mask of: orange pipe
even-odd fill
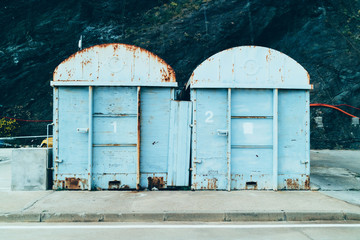
[[[347,115],[355,118],[360,118],[358,117],[353,115],[335,106],[327,104],[315,103],[309,105],[312,107],[326,107],[335,109]]]

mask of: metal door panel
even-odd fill
[[[273,163],[273,90],[233,89],[231,101],[231,142],[232,146],[231,153],[231,189],[272,189]]]
[[[254,119],[248,118],[246,119],[232,119],[231,123],[232,129],[232,145],[235,146],[243,145],[256,146],[263,145],[272,146],[272,119]]]
[[[232,107],[231,112],[232,116],[272,116],[273,112],[272,105],[272,101],[273,95],[272,90],[240,89],[232,89],[232,93],[231,97],[232,99]]]
[[[306,145],[308,134],[308,125],[306,117],[306,112],[307,108],[305,99],[306,95],[305,91],[287,90],[279,91],[279,173],[286,174],[290,172],[295,173],[304,173],[305,164],[301,163],[309,160],[307,154]]]
[[[132,115],[130,114],[137,115],[137,108],[136,87],[97,87],[94,91],[94,115]]]
[[[196,91],[196,101],[193,101],[196,105],[194,113],[194,123],[193,136],[195,131],[196,141],[195,149],[193,149],[193,155],[192,160],[193,168],[192,187],[195,189],[225,189],[227,184],[227,138],[226,130],[228,130],[227,121],[227,107],[228,109],[227,99],[228,89],[206,89],[202,90]]]
[[[141,126],[141,142],[140,157],[141,161],[140,166],[141,175],[148,173],[154,173],[155,176],[164,173],[165,173],[167,177],[168,166],[169,133],[170,125],[170,100],[173,99],[173,91],[168,88],[159,88],[143,87],[141,90],[140,122]],[[148,181],[141,181],[141,186],[145,188],[148,187]],[[166,182],[167,178],[162,180]]]
[[[99,87],[94,89],[94,95],[93,136],[93,167],[92,171],[93,177],[93,184],[94,188],[111,189],[136,188],[137,158],[137,107],[137,91],[136,87]]]
[[[243,174],[248,174],[250,175],[255,173],[268,174],[272,174],[272,149],[240,149],[232,148],[232,157],[231,161],[232,171],[233,174],[237,174],[240,172]]]
[[[281,90],[279,93],[279,185],[281,188],[292,189],[308,189],[309,187],[310,162],[309,153],[309,95],[308,91],[294,90]]]
[[[191,102],[181,101],[171,101],[170,128],[171,132],[169,136],[169,147],[168,170],[168,186],[188,186],[189,184],[190,153],[191,127],[190,129],[191,121],[191,115],[192,107]]]
[[[122,173],[129,174],[136,174],[136,148],[132,147],[95,147],[94,150],[94,159],[96,159],[93,164],[93,172],[97,174]]]
[[[59,161],[62,162],[58,164],[58,174],[71,174],[72,177],[83,177],[87,178],[88,148],[88,135],[85,133],[79,133],[76,128],[88,128],[88,88],[72,88],[59,88],[59,138],[60,142],[59,147]],[[63,178],[58,180],[64,180]]]
[[[94,116],[94,140],[93,142],[95,146],[102,145],[114,146],[125,145],[123,146],[131,145],[136,148],[137,138],[137,120],[136,115],[132,117],[103,117],[105,116],[99,117]]]
[[[137,153],[136,148],[132,147],[95,147],[94,150],[94,158],[95,160],[93,166],[93,179],[95,188],[108,189],[132,189],[136,188],[136,181]]]

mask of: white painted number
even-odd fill
[[[114,130],[113,130],[115,134],[117,131],[117,126],[116,122],[112,122],[111,125],[112,125]]]
[[[207,111],[205,114],[207,117],[205,121],[207,123],[212,123],[213,121],[213,112],[211,111]]]

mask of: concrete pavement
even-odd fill
[[[10,162],[0,162],[0,222],[103,222],[132,222],[178,221],[278,221],[347,220],[355,220],[360,221],[360,192],[356,190],[359,186],[360,151],[347,151],[311,150],[311,181],[317,185],[320,191],[235,191],[231,192],[221,191],[127,191],[97,191],[93,192],[63,191],[34,191],[30,192],[10,191],[10,183],[11,171]]]
[[[131,221],[135,222],[174,221],[206,221],[210,222],[227,221],[301,221],[324,220],[355,220],[360,221],[360,207],[329,197],[318,192],[306,191],[236,191],[232,192],[218,191],[154,191],[134,192],[128,191],[118,192],[112,191],[90,192],[60,191],[41,191],[37,192],[0,192],[0,221],[5,222],[99,222],[126,222]]]

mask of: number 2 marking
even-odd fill
[[[207,117],[205,121],[207,123],[212,123],[213,121],[213,112],[212,111],[208,111],[205,113],[205,117],[206,115]]]
[[[113,126],[113,130],[115,134],[117,131],[117,123],[116,122],[112,122],[111,125]]]

